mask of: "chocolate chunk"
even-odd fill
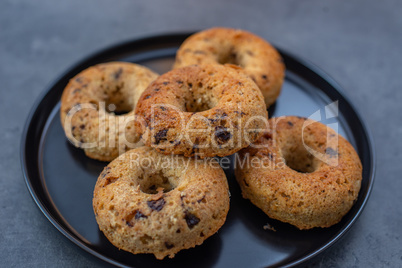
[[[126,216],[123,220],[124,220],[126,221],[126,225],[130,226],[128,227],[133,227],[134,225],[134,224],[132,220],[134,217],[137,220],[141,218],[147,218],[147,216],[143,214],[138,210],[136,210],[132,212]]]
[[[183,84],[183,81],[177,80],[176,83],[181,84],[179,85]]]
[[[161,140],[167,141],[165,140],[167,140],[166,136],[167,136],[168,129],[163,129],[165,130],[162,130],[157,133],[156,132],[155,139],[155,144],[159,144]]]
[[[215,129],[215,137],[218,144],[222,144],[227,142],[231,137],[231,133],[224,128],[225,127],[220,126],[216,126]]]
[[[273,160],[273,156],[271,152],[270,153],[269,151],[267,155],[270,160]]]
[[[326,149],[326,154],[327,154],[331,157],[329,158],[336,157],[338,154],[337,150],[332,149],[334,148],[329,147],[327,148]]]
[[[85,124],[82,124],[78,127],[83,130],[85,128]]]
[[[263,75],[261,76],[263,79],[267,79],[268,78],[267,75]]]
[[[161,89],[158,88],[155,88],[154,91],[157,92]]]
[[[163,111],[166,111],[166,108],[162,106],[159,108]]]
[[[81,83],[83,82],[83,78],[81,77],[77,77],[75,80],[76,82]]]
[[[116,80],[119,79],[123,71],[122,68],[120,68],[114,73],[114,77]]]
[[[149,95],[145,96],[145,99],[149,99],[151,96],[152,95]]]
[[[181,205],[184,209],[185,207],[184,200],[185,196],[184,191],[183,193],[181,193],[180,197],[181,203]]]
[[[147,201],[147,204],[152,210],[161,211],[165,204],[165,201],[162,196],[161,198],[157,200],[153,200]]]
[[[164,84],[162,85],[168,85],[170,83],[166,81],[162,83]]]
[[[200,203],[204,201],[205,199],[205,195],[200,199],[196,201],[199,203]]]
[[[136,210],[127,215],[124,219],[129,227],[133,227],[134,225],[134,223],[132,221],[133,217],[136,220],[143,218],[147,218],[148,217],[141,212],[142,211]]]
[[[287,124],[292,127],[294,124],[290,121],[288,121]]]
[[[212,124],[218,121],[220,119],[215,119],[209,118],[211,119],[208,119]]]
[[[242,116],[246,114],[245,113],[241,111],[234,111],[234,113],[239,114]]]
[[[136,210],[135,213],[134,219],[135,218],[137,220],[143,218],[147,218],[147,216],[143,214],[140,210]]]
[[[189,228],[191,229],[200,222],[200,219],[193,214],[187,211],[185,213],[185,217],[184,217]]]
[[[238,85],[243,86],[243,83],[242,82],[238,82]]]
[[[174,244],[170,244],[169,242],[165,242],[165,245],[167,249],[170,249],[174,247]]]

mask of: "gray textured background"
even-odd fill
[[[88,54],[110,45],[133,38],[162,33],[195,30],[219,25],[240,28],[252,31],[288,51],[309,60],[323,69],[344,87],[355,104],[363,115],[374,136],[377,150],[377,172],[375,186],[370,199],[363,213],[352,229],[342,241],[315,260],[313,267],[402,267],[402,190],[402,168],[400,162],[402,147],[402,117],[401,112],[402,88],[402,1],[321,1],[317,0],[299,1],[181,1],[106,1],[0,0],[0,102],[1,153],[0,158],[1,177],[0,198],[0,266],[19,266],[80,267],[107,266],[107,264],[91,256],[67,240],[52,226],[35,205],[26,188],[20,167],[19,150],[21,133],[28,113],[38,95],[67,68]]]

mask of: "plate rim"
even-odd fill
[[[29,112],[22,132],[20,146],[20,162],[22,171],[26,186],[32,198],[40,210],[55,228],[76,245],[85,251],[106,262],[113,265],[123,267],[131,267],[98,252],[87,245],[72,232],[64,228],[52,214],[35,191],[28,170],[26,150],[28,135],[32,121],[37,113],[39,108],[46,97],[50,94],[57,83],[69,76],[77,70],[82,69],[90,63],[94,61],[98,62],[102,55],[106,55],[121,48],[126,48],[133,44],[144,42],[150,42],[165,39],[170,39],[175,38],[184,39],[196,31],[190,32],[178,32],[159,34],[155,34],[132,39],[110,45],[96,51],[83,58],[70,66],[67,70],[63,72],[47,85],[43,91],[39,94]],[[347,105],[350,107],[361,126],[361,130],[364,134],[367,141],[367,149],[369,153],[370,166],[367,186],[367,190],[360,206],[349,222],[336,233],[334,237],[329,241],[312,252],[298,259],[281,266],[282,267],[293,267],[312,260],[335,244],[348,232],[364,210],[372,191],[375,179],[376,167],[376,163],[375,144],[371,133],[364,118],[355,106],[343,88],[333,78],[312,62],[276,46],[275,47],[280,53],[298,64],[302,65],[308,70],[320,78],[342,96]]]

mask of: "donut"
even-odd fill
[[[216,233],[225,222],[229,207],[229,191],[225,174],[217,161],[212,158],[205,162],[203,160],[173,155],[168,156],[157,152],[151,148],[143,146],[129,151],[121,155],[106,166],[98,178],[94,191],[93,204],[96,220],[100,229],[111,243],[118,248],[135,254],[144,253],[154,254],[157,259],[162,259],[167,256],[173,258],[178,251],[200,245],[209,237]]]
[[[274,103],[280,93],[284,78],[285,72],[285,67],[282,58],[275,48],[263,39],[251,33],[246,31],[228,28],[212,28],[192,35],[185,40],[177,52],[174,68],[178,68],[189,65],[196,64],[205,64],[216,63],[220,64],[229,63],[239,65],[256,83],[259,87],[264,97],[267,108]]]
[[[135,121],[134,109],[141,94],[152,81],[156,79],[158,75],[147,68],[136,64],[123,62],[111,62],[95,65],[84,70],[71,79],[65,88],[62,95],[60,112],[61,122],[66,135],[73,145],[84,150],[85,154],[91,158],[102,161],[110,161],[129,149],[141,146],[140,135],[134,127],[132,121]]]
[[[235,174],[244,198],[248,199],[271,218],[291,224],[302,230],[317,227],[325,228],[338,223],[351,208],[356,200],[360,189],[362,177],[362,167],[359,157],[350,143],[344,138],[328,127],[320,123],[309,119],[290,116],[269,119],[269,130],[255,143],[249,147],[240,151],[236,156],[236,167]]]
[[[239,68],[233,65],[193,65],[173,70],[160,76],[145,90],[141,96],[135,112],[141,125],[143,142],[147,145],[154,148],[160,152],[168,154],[181,154],[185,156],[199,156],[199,158],[229,155],[247,146],[261,136],[267,124],[267,113],[262,94],[254,82]]]

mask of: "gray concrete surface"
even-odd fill
[[[279,46],[318,65],[343,86],[366,120],[375,140],[377,151],[377,172],[375,186],[370,199],[362,215],[344,239],[314,261],[311,267],[402,267],[402,179],[401,153],[402,149],[402,89],[402,2],[395,0],[373,1],[321,1],[317,0],[297,1],[148,1],[76,0],[62,1],[40,0],[0,0],[0,126],[1,132],[0,175],[0,267],[91,267],[108,265],[83,251],[66,239],[52,226],[35,205],[26,188],[20,166],[19,151],[21,134],[27,115],[38,95],[67,68],[88,54],[112,44],[138,37],[162,33],[195,30],[218,25],[241,28],[252,31]]]

